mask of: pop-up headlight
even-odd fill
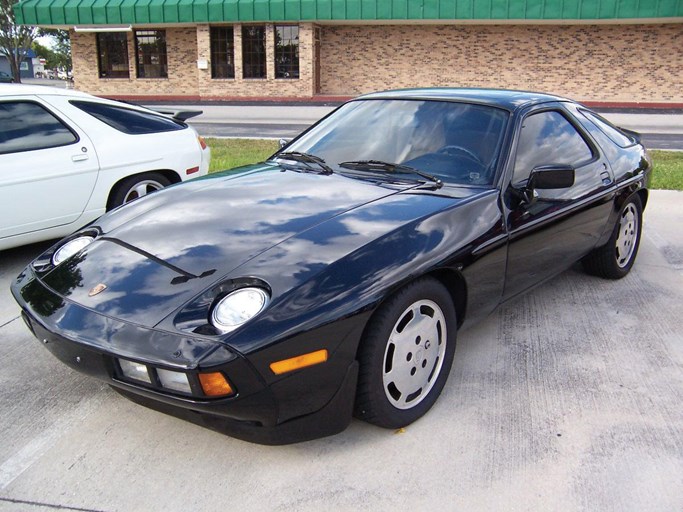
[[[236,329],[258,314],[265,308],[268,303],[269,297],[267,292],[261,288],[251,287],[247,287],[235,291],[227,295],[218,301],[211,312],[211,322],[217,329],[223,333],[227,333]]]
[[[90,236],[80,236],[62,245],[54,254],[52,258],[52,263],[56,266],[72,256],[86,247],[94,241],[94,237]]]

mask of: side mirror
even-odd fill
[[[290,141],[289,139],[280,138],[278,142],[279,146],[280,150],[281,149],[288,145]]]
[[[529,177],[526,183],[517,185],[511,187],[512,194],[518,204],[532,204],[537,199],[538,195],[537,190],[550,189],[559,189],[572,187],[575,181],[575,169],[570,165],[564,165],[554,164],[535,167],[531,172]]]
[[[528,182],[527,189],[557,189],[568,188],[574,185],[575,179],[575,169],[570,165],[547,165],[534,168],[531,173]]]

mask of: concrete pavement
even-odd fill
[[[265,447],[238,441],[130,403],[99,382],[76,373],[54,359],[26,329],[8,292],[9,281],[45,246],[33,245],[0,253],[0,511],[86,510],[91,511],[282,510],[470,510],[645,512],[680,510],[683,503],[683,333],[680,321],[683,297],[683,192],[653,191],[645,216],[645,229],[638,260],[630,275],[617,282],[588,277],[575,267],[498,311],[481,324],[459,335],[454,366],[441,398],[425,417],[398,434],[356,421],[338,436],[285,447]]]

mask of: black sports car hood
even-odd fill
[[[281,171],[279,167],[268,165],[240,175],[214,176],[170,188],[122,209],[115,214],[101,219],[99,224],[106,235],[143,251],[186,272],[197,275],[213,270],[222,275],[264,251],[299,233],[346,211],[396,193],[409,187],[383,187],[337,175],[327,176],[290,171]]]
[[[327,176],[280,170],[277,166],[265,165],[251,168],[239,175],[214,175],[163,190],[102,217],[95,223],[102,233],[97,240],[77,255],[41,277],[50,288],[72,301],[109,316],[147,326],[153,326],[209,286],[238,267],[309,229],[342,214],[416,186],[417,184],[384,186],[339,175]],[[106,285],[106,291],[93,294],[96,285]]]

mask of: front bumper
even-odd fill
[[[340,370],[324,402],[297,409],[295,417],[286,397],[302,391],[302,382],[319,372],[303,373],[269,384],[247,358],[217,341],[150,329],[111,318],[74,303],[54,293],[27,269],[12,286],[12,292],[22,309],[22,317],[31,331],[55,357],[75,370],[109,383],[114,389],[135,402],[247,441],[265,444],[288,444],[335,434],[345,429],[351,420],[357,377],[357,362],[353,361]],[[235,394],[225,398],[182,396],[141,383],[133,382],[123,377],[116,360],[120,358],[131,359],[154,367],[192,374],[198,372],[222,372],[234,386]],[[310,389],[316,389],[315,380],[307,382]]]

